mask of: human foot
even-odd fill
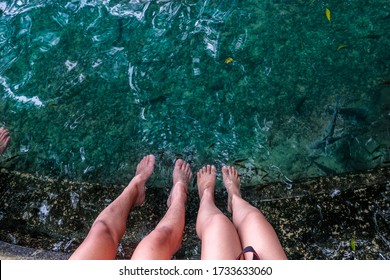
[[[233,167],[227,166],[223,166],[222,169],[223,178],[223,182],[228,193],[228,203],[227,207],[229,212],[231,213],[232,211],[232,199],[234,195],[241,197],[240,190],[240,178],[237,170]]]
[[[188,189],[188,185],[192,177],[192,173],[190,169],[190,165],[181,159],[178,159],[175,164],[174,170],[173,173],[173,187],[167,202],[169,208],[171,204],[173,200],[174,199],[178,198],[176,199],[186,200],[187,196]]]
[[[214,190],[216,181],[216,169],[214,165],[207,165],[198,171],[197,176],[197,180],[199,195],[200,199],[202,199],[204,191],[208,188],[214,194]]]
[[[8,130],[2,127],[0,129],[0,155],[3,154],[7,147],[8,143],[10,139],[10,136]]]
[[[154,168],[155,159],[154,155],[147,155],[141,160],[137,166],[136,173],[135,177],[134,178],[136,181],[137,198],[135,204],[137,206],[143,204],[143,203],[145,199],[145,185],[147,180],[149,179],[153,172]]]

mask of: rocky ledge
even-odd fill
[[[289,258],[296,259],[390,259],[390,166],[377,169],[328,177],[313,178],[294,182],[290,185],[275,183],[243,188],[243,196],[262,211],[274,227]],[[0,172],[0,241],[0,258],[5,259],[66,259],[82,241],[97,214],[120,193],[124,186],[95,184],[48,178],[44,178],[9,170],[3,168]],[[147,199],[145,204],[132,212],[128,222],[128,229],[118,249],[117,259],[129,258],[136,245],[146,234],[152,230],[166,211],[166,200],[170,191],[165,187],[155,185],[147,187]],[[196,235],[195,224],[199,200],[196,188],[192,187],[189,192],[185,233],[182,247],[173,258],[180,259],[200,259],[200,242]],[[217,205],[226,213],[226,194],[221,187],[216,190]]]

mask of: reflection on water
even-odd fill
[[[195,170],[208,162],[218,165],[231,164],[240,170],[244,184],[254,184],[263,181],[283,181],[290,188],[293,180],[303,177],[325,175],[376,167],[389,162],[390,76],[390,39],[388,34],[390,13],[386,1],[346,1],[340,2],[306,1],[174,1],[0,1],[0,123],[11,129],[13,140],[3,161],[14,168],[42,175],[62,176],[67,178],[125,183],[133,173],[135,165],[144,154],[154,153],[159,159],[155,177],[167,179],[171,176],[168,170],[177,156],[191,162]],[[328,19],[325,13],[327,7],[331,13]]]

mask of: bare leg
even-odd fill
[[[202,242],[201,257],[203,259],[236,259],[242,250],[239,238],[236,230],[232,223],[216,206],[214,200],[214,191],[216,180],[216,167],[208,165],[200,169],[197,175],[197,180],[199,191],[200,200],[200,205],[198,213],[196,227],[197,233]]]
[[[180,248],[185,224],[185,209],[187,197],[188,185],[191,179],[192,175],[189,164],[180,159],[178,159],[175,164],[173,175],[173,187],[167,202],[168,209],[165,215],[153,231],[140,242],[133,254],[132,259],[138,259],[145,260],[149,259],[154,260],[158,259],[167,260],[171,259],[176,252]]]
[[[8,130],[2,127],[0,129],[0,155],[3,154],[7,147],[8,143],[10,139],[10,136]]]
[[[233,216],[233,222],[238,232],[243,247],[252,246],[259,255],[261,259],[287,259],[285,253],[273,228],[260,211],[241,198],[240,189],[240,179],[237,170],[232,167],[228,167],[224,166],[222,169],[224,184],[228,193],[228,210],[232,212]],[[246,258],[250,259],[252,258],[251,254],[246,254]]]
[[[155,159],[153,155],[148,155],[141,160],[137,167],[136,175],[124,190],[121,195],[117,198],[101,212],[94,222],[86,238],[76,251],[72,255],[69,259],[114,259],[116,255],[118,245],[125,231],[129,213],[133,206],[141,205],[145,199],[145,184],[148,179],[153,173]]]

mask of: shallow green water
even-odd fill
[[[288,188],[292,180],[305,177],[326,175],[376,167],[389,161],[390,132],[390,6],[387,0],[367,1],[301,1],[146,1],[30,1],[0,1],[0,123],[12,132],[12,142],[1,162],[17,169],[42,175],[59,176],[72,179],[124,183],[133,175],[135,165],[146,153],[154,153],[158,159],[155,175],[155,185],[165,184],[171,176],[169,170],[177,156],[190,161],[195,171],[206,163],[221,165],[232,164],[238,168],[246,185],[267,181],[285,181]],[[313,149],[314,141],[324,141]],[[329,8],[330,21],[324,12]]]

